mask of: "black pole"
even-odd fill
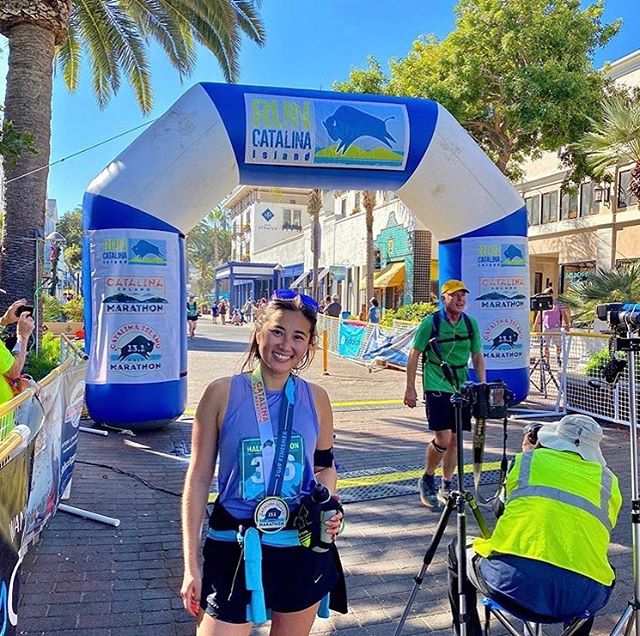
[[[466,528],[464,468],[462,411],[464,399],[460,393],[455,393],[451,398],[455,413],[456,435],[457,468],[458,476],[457,521],[457,544],[459,612],[460,636],[466,636],[468,619],[465,586],[467,578],[466,555]]]
[[[52,265],[52,278],[50,288],[50,295],[55,297],[56,293],[57,286],[58,280],[57,272],[59,257],[59,252],[60,248],[58,245],[54,245],[52,249],[54,250],[53,254]]]

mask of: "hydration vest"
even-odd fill
[[[422,362],[423,366],[428,363],[438,366],[440,366],[440,362],[436,360],[430,360],[427,355],[431,348],[429,343],[431,339],[436,338],[440,345],[451,342],[468,340],[471,343],[473,336],[473,325],[466,313],[462,313],[462,317],[466,326],[467,334],[457,334],[452,338],[440,338],[440,327],[442,320],[442,312],[439,310],[432,314],[432,319],[431,332],[425,348],[422,353]],[[456,371],[460,369],[466,369],[469,364],[459,365],[450,365],[449,366]]]

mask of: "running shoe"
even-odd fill
[[[435,511],[440,510],[440,504],[438,500],[437,491],[433,477],[429,480],[423,476],[418,481],[418,488],[420,496],[420,499],[423,505]]]

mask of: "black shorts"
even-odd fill
[[[456,428],[455,419],[455,411],[451,400],[452,394],[436,391],[424,391],[426,413],[429,429],[433,431],[450,430],[454,432]],[[471,431],[471,410],[469,405],[465,405],[462,410],[463,430],[467,431]]]
[[[262,572],[266,606],[276,612],[295,612],[311,607],[322,599],[338,582],[338,573],[334,563],[332,551],[318,553],[306,547],[277,548],[262,545]],[[240,547],[238,543],[206,539],[203,551],[204,557],[202,591],[200,605],[206,613],[222,621],[230,623],[246,623],[246,608],[250,598],[245,586],[244,563],[240,563],[233,590],[230,595],[230,589],[240,558]]]
[[[198,320],[198,316],[187,316],[187,320],[190,321],[194,321],[194,322]]]

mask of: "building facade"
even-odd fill
[[[525,179],[517,186],[525,200],[529,216],[529,244],[532,293],[538,293],[551,284],[555,292],[565,292],[575,283],[599,268],[609,269],[622,263],[640,260],[640,212],[637,199],[628,192],[631,165],[618,166],[613,172],[612,184],[587,181],[581,184],[576,192],[563,191],[562,184],[567,172],[560,165],[557,154],[545,153],[542,157],[525,165]],[[616,83],[628,86],[640,86],[640,50],[608,65],[606,70]]]
[[[232,216],[232,262],[217,267],[214,297],[229,295],[232,306],[240,306],[249,298],[255,299],[269,295],[274,287],[284,287],[310,294],[313,287],[313,245],[312,226],[307,209],[309,190],[240,186],[221,204]],[[390,192],[377,192],[373,229],[375,256],[374,288],[382,309],[431,299],[432,273],[438,269],[432,264],[431,234],[426,228],[418,226],[414,214]],[[318,299],[337,293],[344,309],[356,315],[364,313],[368,302],[366,298],[366,213],[362,204],[363,193],[358,191],[324,191],[322,208],[319,214]]]

